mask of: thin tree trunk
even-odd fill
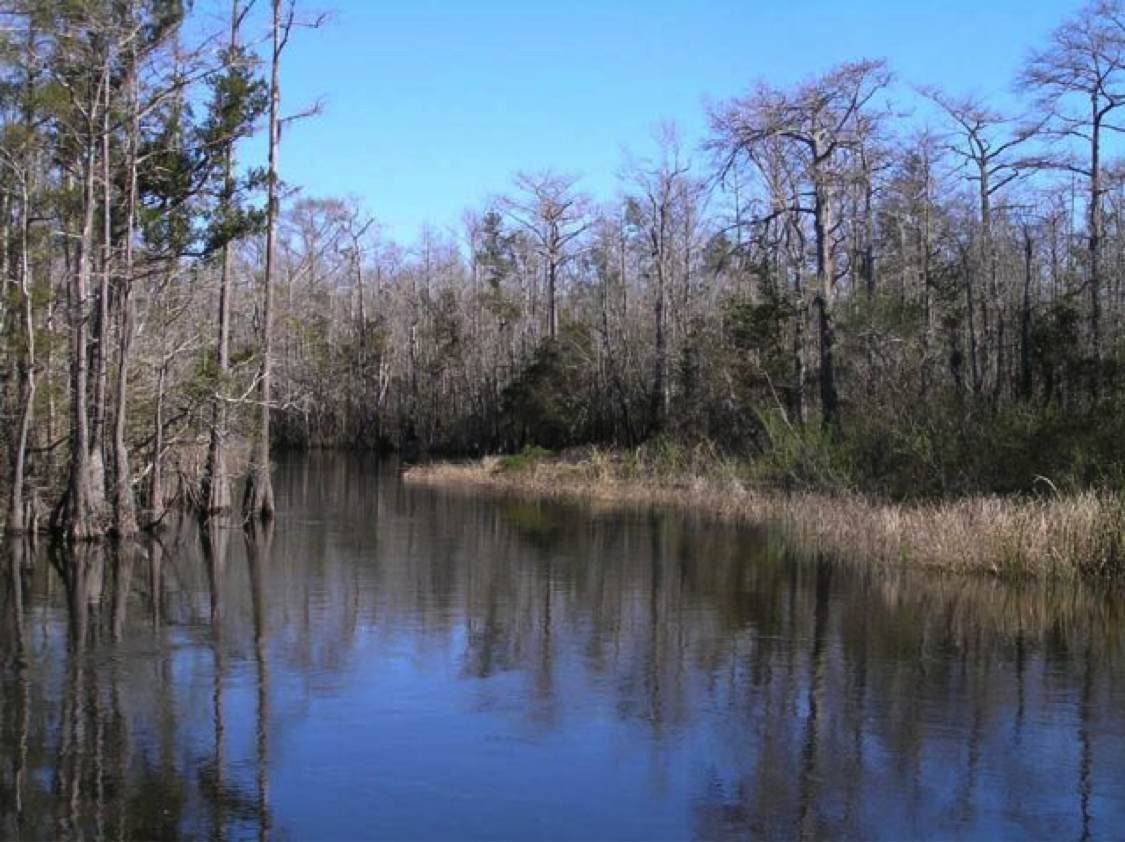
[[[827,185],[823,183],[824,175],[819,173],[816,177],[814,220],[816,247],[818,288],[814,303],[816,309],[819,346],[819,382],[823,423],[828,427],[836,427],[839,423],[839,403],[834,364],[835,333],[832,320],[835,300],[835,269],[832,258],[830,239],[833,228],[831,198]]]
[[[275,509],[274,497],[270,473],[270,433],[272,386],[272,278],[276,254],[277,220],[279,209],[278,172],[278,153],[280,138],[279,107],[280,103],[279,72],[282,44],[282,23],[281,0],[272,0],[273,19],[272,30],[272,53],[269,114],[269,151],[266,253],[263,299],[262,354],[258,427],[243,504],[244,514],[249,518],[271,518]]]
[[[558,318],[556,293],[558,266],[556,258],[552,255],[548,255],[547,261],[548,265],[548,336],[552,341],[557,339],[558,327]]]
[[[35,369],[36,365],[36,342],[32,293],[32,274],[30,248],[31,220],[30,206],[35,159],[33,148],[35,66],[34,61],[35,27],[33,19],[29,19],[25,52],[26,72],[24,95],[24,128],[27,135],[24,141],[23,170],[20,178],[19,259],[18,271],[23,325],[24,351],[20,364],[20,406],[15,447],[13,453],[12,482],[6,527],[9,533],[21,533],[29,527],[25,510],[25,490],[27,466],[27,453],[34,410],[36,391]]]
[[[137,531],[136,508],[126,435],[130,365],[135,328],[135,306],[132,293],[134,265],[134,251],[133,244],[137,195],[137,153],[140,131],[138,110],[136,54],[134,49],[131,54],[129,75],[130,121],[128,143],[128,177],[123,270],[119,279],[118,304],[120,319],[120,342],[116,384],[113,441],[114,473],[113,505],[115,530],[120,535],[131,535]]]
[[[231,268],[232,257],[230,243],[224,241],[221,257],[217,350],[217,395],[214,401],[208,457],[203,482],[203,499],[205,514],[218,514],[229,510],[231,505],[230,487],[226,464],[226,442],[228,430],[228,413],[225,399],[229,372],[229,347],[231,304]],[[233,199],[234,138],[226,140],[224,155],[224,205],[220,212],[229,216]],[[232,59],[239,44],[239,0],[232,0],[232,6],[229,45]]]
[[[104,442],[107,413],[108,371],[110,329],[110,315],[109,308],[112,255],[112,200],[110,115],[111,93],[109,58],[107,54],[103,78],[104,96],[101,135],[101,175],[103,188],[101,270],[99,277],[95,334],[93,344],[94,404],[92,408],[90,442],[90,467],[92,480],[91,487],[100,508],[104,508],[106,483]]]
[[[167,376],[168,361],[164,360],[161,365],[158,376],[154,414],[153,446],[151,458],[148,501],[149,517],[155,522],[163,516],[165,499],[162,467],[163,463],[164,431],[164,406]]]
[[[1025,401],[1031,401],[1033,389],[1031,347],[1032,335],[1031,288],[1033,272],[1033,243],[1029,228],[1024,226],[1024,248],[1025,268],[1021,312],[1020,382],[1020,396]]]
[[[1093,100],[1093,120],[1090,141],[1091,145],[1090,154],[1089,236],[1088,241],[1089,262],[1090,330],[1092,358],[1095,364],[1091,376],[1091,390],[1096,398],[1099,389],[1101,352],[1101,303],[1100,284],[1101,220],[1100,134],[1102,116],[1099,108],[1096,94]]]
[[[655,366],[652,399],[652,417],[654,428],[659,431],[667,421],[670,399],[668,369],[667,310],[667,283],[664,251],[663,236],[662,232],[655,234],[654,257],[657,285],[654,307],[655,333]],[[663,229],[663,220],[658,225]]]
[[[973,268],[967,255],[963,255],[962,265],[965,277],[966,313],[967,323],[969,334],[970,356],[970,372],[972,380],[972,389],[974,397],[979,397],[982,389],[982,381],[979,358],[978,332],[976,322],[975,294],[973,282]]]
[[[69,315],[71,339],[71,389],[72,443],[70,471],[67,491],[60,512],[58,525],[71,540],[93,539],[102,529],[101,514],[93,493],[90,453],[90,433],[88,413],[87,321],[86,302],[91,272],[91,255],[93,240],[95,189],[93,146],[91,142],[86,149],[83,177],[83,215],[76,271],[72,274],[70,286]],[[93,130],[91,125],[89,135],[92,140]]]
[[[36,354],[33,302],[31,292],[30,237],[30,193],[28,181],[31,177],[31,166],[25,166],[21,185],[19,285],[22,308],[24,351],[19,367],[20,375],[20,406],[16,440],[13,457],[12,481],[7,522],[8,533],[22,533],[28,526],[25,511],[25,493],[27,452],[33,415],[36,389],[35,374]]]

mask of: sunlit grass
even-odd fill
[[[847,560],[986,573],[1007,578],[1119,577],[1125,570],[1125,504],[1116,494],[1090,491],[1029,499],[989,496],[925,503],[891,503],[853,492],[775,491],[754,486],[736,463],[688,450],[679,453],[654,455],[593,450],[567,457],[523,456],[516,462],[493,457],[466,463],[437,463],[410,469],[405,476],[409,482],[483,487],[545,497],[577,499],[594,503],[627,506],[670,505],[727,519],[779,527],[800,549],[830,553]]]

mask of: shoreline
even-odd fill
[[[932,503],[897,504],[852,493],[774,491],[753,487],[735,477],[713,477],[690,474],[636,474],[623,470],[614,459],[604,457],[571,461],[560,458],[489,457],[463,462],[436,462],[409,468],[402,476],[408,484],[471,489],[622,508],[666,507],[730,522],[776,529],[800,551],[827,553],[849,561],[1013,578],[1058,579],[1121,579],[1125,573],[1125,502],[1113,494],[1090,491],[1039,499],[981,496]]]

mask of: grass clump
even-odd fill
[[[527,471],[534,468],[538,462],[551,456],[551,452],[541,447],[528,445],[518,453],[498,457],[492,472],[499,473],[513,473]]]

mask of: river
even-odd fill
[[[434,839],[1113,838],[1125,828],[1125,600],[1106,588],[1073,584],[1008,585],[986,579],[925,575],[795,555],[777,535],[670,512],[624,512],[403,485],[392,467],[351,455],[315,454],[280,460],[275,475],[279,514],[269,529],[172,521],[138,543],[69,552],[7,544],[0,597],[0,833],[5,838]]]

